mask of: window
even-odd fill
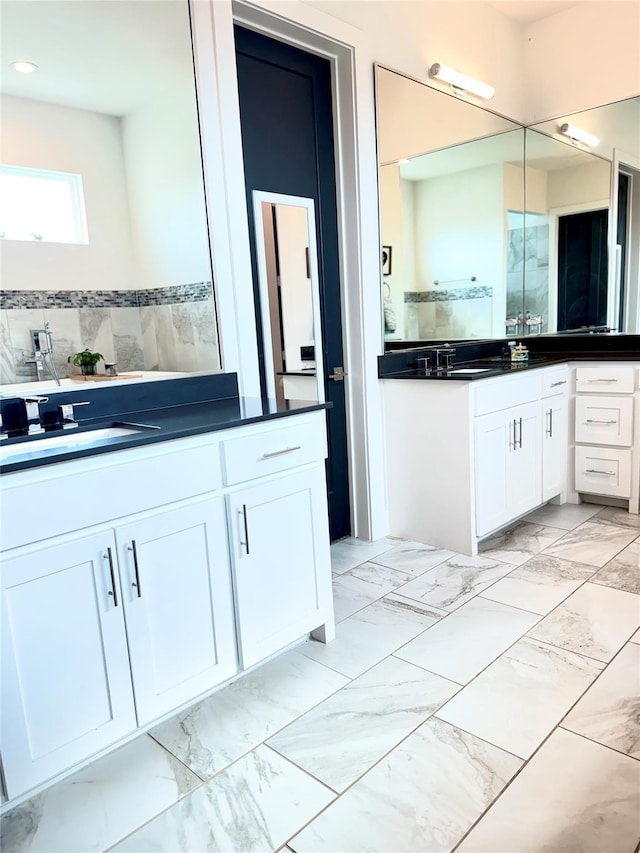
[[[0,168],[0,237],[6,240],[88,244],[82,177],[77,174],[2,164]]]

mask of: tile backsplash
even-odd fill
[[[102,353],[106,362],[117,362],[119,372],[142,370],[184,371],[212,370],[220,368],[215,312],[211,281],[141,290],[49,291],[4,290],[0,295],[0,383],[6,384],[36,380],[35,367],[23,364],[23,353],[31,353],[29,330],[43,328],[46,321],[50,324],[56,368],[62,378],[70,371],[67,357],[85,348]]]

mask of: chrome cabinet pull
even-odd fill
[[[299,446],[293,446],[281,450],[267,453],[263,454],[259,461],[261,461],[288,454],[296,451],[302,448]]]
[[[128,546],[128,550],[132,553],[133,557],[134,568],[135,574],[135,581],[131,585],[137,589],[137,597],[141,599],[141,588],[140,581],[138,560],[136,543],[135,540],[132,540],[131,545]]]
[[[595,469],[586,469],[584,473],[598,474],[608,476],[615,476],[617,472],[611,471]]]
[[[107,547],[107,552],[103,558],[108,560],[110,573],[111,587],[107,594],[113,598],[114,607],[118,607],[118,601],[116,587],[113,559],[111,547]]]
[[[616,383],[618,380],[615,378],[596,378],[594,379],[588,379],[587,382],[590,383]]]
[[[240,546],[244,547],[246,556],[250,553],[249,547],[248,526],[246,508],[246,504],[243,504],[241,509],[237,509],[238,517],[242,519],[243,524],[242,525],[244,533],[244,539],[242,539],[242,533],[240,539]]]
[[[522,446],[522,418],[519,419],[518,444],[518,446],[521,450]]]
[[[516,449],[515,440],[515,423],[516,425],[515,418],[510,424],[509,447],[514,450]]]
[[[557,387],[563,385],[567,383],[567,380],[561,380],[563,381],[559,381],[551,383],[550,387]]]
[[[545,430],[546,437],[552,437],[552,414],[553,410],[551,409],[545,412],[545,416],[547,420],[547,426]]]
[[[588,419],[584,422],[587,424],[602,424],[606,425],[615,424],[618,422],[615,420],[604,420],[592,419]]]

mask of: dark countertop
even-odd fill
[[[0,473],[5,474],[70,460],[177,439],[328,408],[331,404],[300,401],[263,401],[258,398],[232,397],[224,399],[136,411],[127,411],[125,415],[114,415],[81,423],[79,427],[69,430],[57,430],[30,437],[9,438],[0,442]],[[71,448],[62,446],[43,447],[43,443],[59,437],[73,439],[77,436],[89,433],[97,429],[130,425],[146,425],[157,428],[141,428],[136,433],[113,438],[108,438]],[[4,449],[24,445],[25,455],[6,463],[1,462]],[[34,441],[38,441],[39,450],[28,450]]]
[[[570,334],[545,337],[539,336],[518,339],[526,344],[529,349],[529,361],[513,363],[501,359],[501,353],[508,339],[498,340],[440,343],[439,347],[452,346],[455,350],[451,370],[431,370],[427,373],[418,370],[418,359],[430,356],[437,347],[429,344],[386,352],[378,358],[378,376],[382,379],[402,379],[471,381],[533,369],[553,364],[584,360],[640,361],[640,335],[608,334],[586,335]],[[464,373],[465,369],[484,368],[482,372]]]

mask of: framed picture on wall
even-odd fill
[[[391,274],[392,266],[392,246],[382,246],[382,274],[387,275]]]

